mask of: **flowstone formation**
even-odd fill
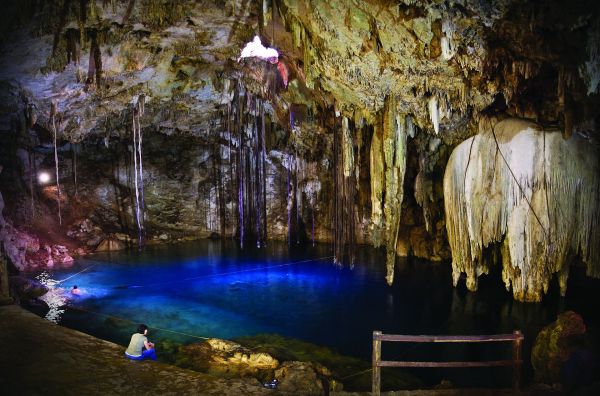
[[[445,206],[448,236],[453,255],[452,263],[454,284],[458,282],[461,273],[465,273],[468,290],[477,290],[477,277],[488,272],[496,260],[501,256],[503,280],[508,291],[512,289],[514,298],[523,301],[540,301],[554,275],[558,276],[561,294],[565,296],[570,265],[577,254],[585,264],[587,276],[600,278],[600,186],[598,144],[578,134],[565,141],[557,130],[546,130],[533,123],[516,119],[496,120],[482,119],[479,134],[466,140],[455,148],[448,162],[444,179]]]

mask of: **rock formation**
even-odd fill
[[[466,274],[467,288],[477,290],[477,277],[488,272],[497,257],[492,249],[499,247],[502,265],[502,276],[507,290],[512,290],[515,299],[523,301],[540,301],[553,276],[557,273],[562,296],[566,293],[568,275],[572,260],[578,254],[586,266],[588,276],[600,277],[600,183],[597,145],[576,134],[566,141],[557,130],[545,130],[535,124],[515,119],[508,119],[498,122],[484,118],[480,124],[480,133],[457,146],[449,159],[444,180],[444,191],[448,237],[453,254],[452,262],[454,284],[458,282],[461,272]]]
[[[581,316],[572,311],[568,311],[559,315],[556,321],[542,329],[536,338],[532,351],[531,361],[534,368],[536,381],[549,384],[560,382],[561,378],[561,367],[566,362],[574,348],[573,338],[582,337],[586,331],[586,327]]]

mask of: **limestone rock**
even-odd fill
[[[561,367],[568,359],[573,349],[570,343],[570,337],[579,336],[585,333],[586,327],[581,316],[572,311],[568,311],[559,315],[556,321],[549,325],[543,328],[537,336],[532,349],[531,360],[534,370],[536,381],[551,384],[560,382],[561,378]]]
[[[253,376],[266,377],[265,373],[270,372],[279,366],[279,361],[266,353],[252,351],[234,342],[226,340],[212,338],[200,344],[194,344],[182,347],[182,353],[186,362],[191,368],[202,371],[207,371],[213,374],[229,378]]]
[[[327,368],[317,363],[296,361],[289,361],[283,363],[275,372],[275,377],[279,382],[278,389],[285,392],[289,392],[292,394],[300,394],[309,396],[314,395],[325,395],[324,382],[328,390],[330,389],[326,379],[332,375]]]

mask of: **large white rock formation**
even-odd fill
[[[503,268],[502,275],[506,287],[513,292],[515,298],[522,301],[540,301],[554,274],[558,274],[561,294],[565,295],[570,265],[578,259],[585,264],[588,276],[600,277],[599,219],[600,215],[599,162],[597,143],[576,134],[566,141],[558,131],[545,131],[535,124],[517,119],[508,119],[498,122],[485,119],[480,122],[479,133],[463,142],[454,149],[447,165],[444,180],[444,194],[448,236],[452,252],[453,279],[455,286],[462,272],[466,274],[467,288],[477,290],[477,277],[487,273],[500,253]]]

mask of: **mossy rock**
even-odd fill
[[[574,338],[582,335],[586,332],[586,327],[581,316],[572,311],[567,311],[559,315],[556,321],[547,326],[542,329],[536,338],[532,351],[531,360],[534,370],[535,381],[550,384],[560,382],[560,378],[561,368],[563,364],[569,357],[573,349],[571,341]]]

